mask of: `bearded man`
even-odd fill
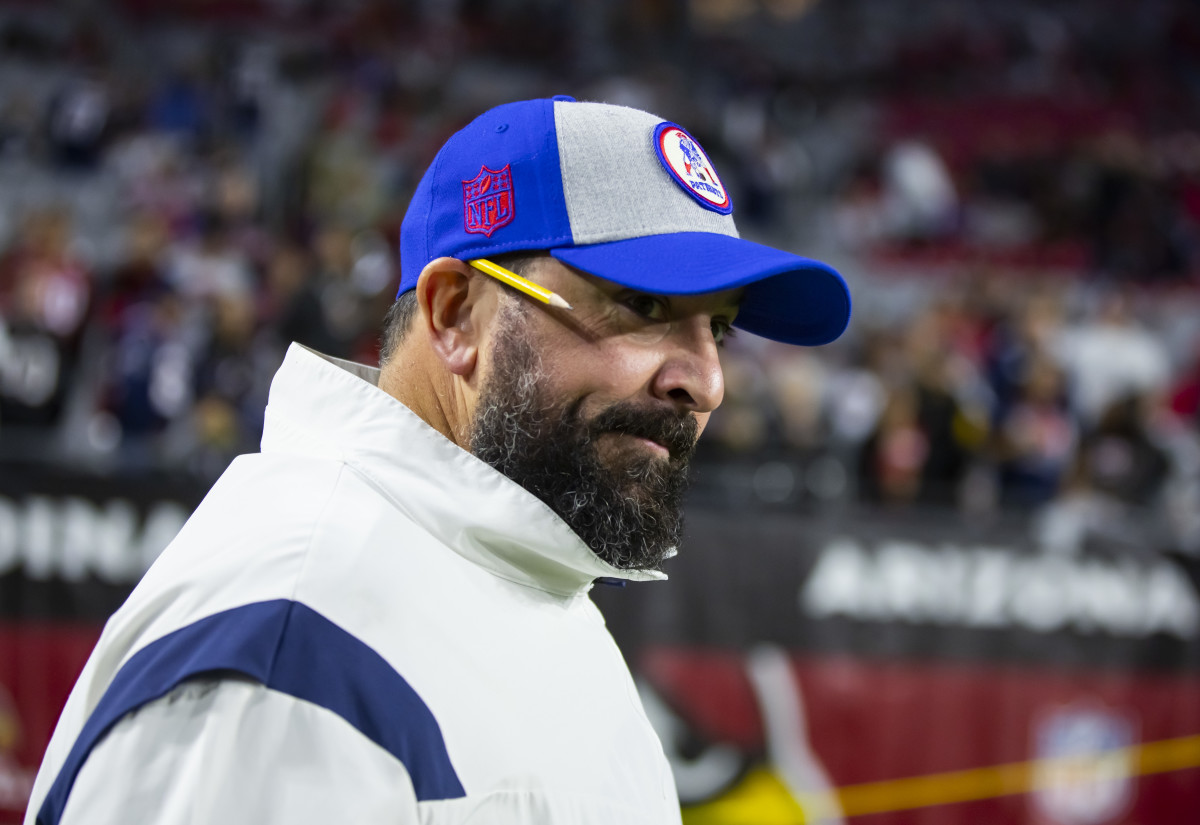
[[[385,327],[380,369],[341,362],[293,345],[271,387],[261,453],[237,458],[109,624],[66,706],[39,773],[26,822],[415,823],[665,823],[681,819],[671,773],[624,664],[588,594],[593,583],[662,580],[661,562],[677,551],[688,459],[724,389],[718,350],[733,327],[786,342],[812,346],[834,340],[849,322],[850,298],[841,276],[822,264],[739,239],[728,195],[705,156],[703,181],[678,149],[683,128],[638,110],[561,98],[505,104],[482,115],[446,142],[418,187],[401,230],[401,283]]]

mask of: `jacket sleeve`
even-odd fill
[[[254,682],[236,678],[192,680],[122,718],[97,744],[78,773],[62,813],[61,825],[217,823],[221,825],[314,825],[335,822],[377,823],[417,823],[417,800],[404,765],[333,712]]]

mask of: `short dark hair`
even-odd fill
[[[388,309],[382,325],[379,361],[381,366],[391,359],[411,328],[418,309],[415,288],[401,294]],[[526,250],[489,257],[492,261],[520,275],[524,275],[536,259],[549,253],[533,250]]]

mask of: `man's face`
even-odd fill
[[[620,568],[656,569],[679,543],[688,463],[699,435],[724,392],[716,346],[736,313],[737,291],[690,297],[645,295],[577,272],[546,256],[525,274],[561,294],[574,308],[573,312],[548,309],[519,298],[506,298],[493,334],[490,358],[473,419],[470,446],[473,453],[541,498],[604,560]]]

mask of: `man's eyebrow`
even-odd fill
[[[594,283],[600,292],[611,300],[623,295],[645,295],[661,299],[667,302],[669,306],[675,306],[676,301],[702,297],[708,293],[664,293],[641,287],[625,285],[596,276],[589,276],[595,279]],[[736,295],[730,298],[728,303],[724,303],[711,309],[709,313],[715,317],[727,317],[732,318],[738,314],[746,297],[745,287],[739,287]]]

